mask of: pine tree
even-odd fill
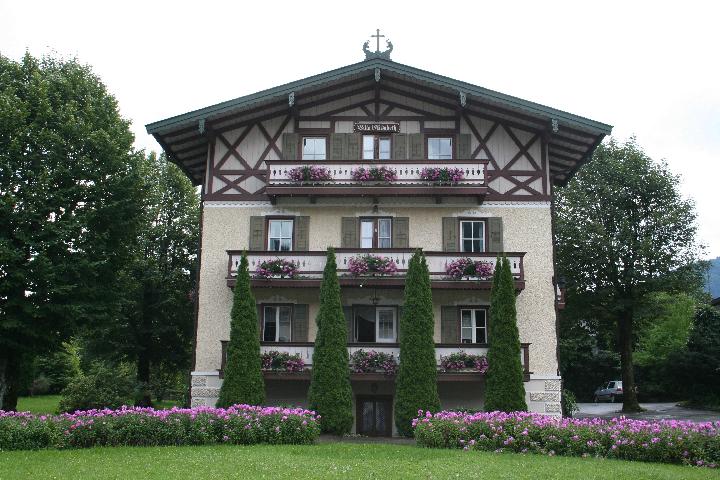
[[[320,308],[316,319],[317,331],[313,356],[311,383],[309,395],[310,408],[316,411],[321,417],[321,428],[323,432],[338,435],[349,433],[353,424],[352,403],[352,391],[350,381],[349,357],[347,347],[347,327],[342,307],[334,249],[329,249],[320,292]]]
[[[515,288],[509,262],[505,256],[497,259],[491,294],[488,361],[489,366],[486,377],[485,411],[527,411],[523,379],[523,371],[520,359],[520,345],[517,324]]]
[[[224,379],[217,404],[218,407],[227,407],[236,404],[262,405],[265,401],[265,390],[261,367],[260,344],[259,338],[257,308],[250,286],[250,277],[247,256],[244,252],[237,273],[237,277],[231,313],[231,324],[230,339],[227,349],[227,357],[224,372]]]
[[[410,437],[413,433],[411,423],[419,410],[437,411],[441,408],[437,388],[437,370],[434,346],[434,319],[428,266],[421,250],[417,250],[410,260],[404,294],[404,307],[399,326],[400,346],[400,362],[396,385],[395,420],[398,432],[402,435]]]

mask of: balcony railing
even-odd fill
[[[359,249],[337,248],[336,253],[337,270],[341,286],[375,285],[389,287],[404,287],[408,264],[415,249]],[[326,251],[285,252],[265,251],[252,251],[247,253],[253,287],[319,287],[326,261]],[[439,289],[490,289],[492,278],[465,277],[458,279],[449,277],[446,271],[448,264],[460,258],[469,258],[475,261],[482,261],[491,264],[494,269],[498,253],[431,252],[425,252],[430,274],[432,287]],[[352,275],[348,266],[351,258],[366,254],[391,258],[397,265],[397,273],[389,275]],[[296,263],[299,268],[294,278],[256,278],[254,272],[262,262],[274,260],[279,258]],[[523,261],[524,253],[511,252],[505,254],[510,262],[511,272],[515,280],[516,289],[523,289],[525,280]],[[232,288],[235,284],[236,271],[242,255],[242,251],[228,251],[228,267],[227,284]]]
[[[275,160],[266,162],[268,166],[266,193],[272,197],[283,196],[470,196],[482,197],[487,193],[487,177],[486,172],[487,160],[387,160],[379,161],[347,160],[310,162],[300,161]],[[422,180],[420,176],[422,169],[428,167],[443,167],[461,169],[464,173],[464,179],[453,183]],[[397,178],[391,182],[373,181],[358,181],[352,178],[352,171],[359,167],[370,168],[384,166],[394,171]],[[329,181],[294,181],[288,176],[291,169],[307,165],[322,167],[327,169],[333,178]]]

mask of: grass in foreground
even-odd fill
[[[701,468],[602,459],[559,457],[427,449],[407,445],[338,443],[309,446],[235,446],[227,445],[202,447],[98,448],[84,450],[0,452],[0,479],[33,478],[82,479],[145,478],[149,479],[208,478],[338,479],[355,478],[420,478],[565,479],[661,480],[666,479],[720,479],[720,471]]]
[[[18,398],[17,409],[19,411],[28,411],[35,414],[51,414],[56,413],[61,397],[60,395],[37,395],[39,396],[23,397]]]

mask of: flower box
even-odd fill
[[[358,276],[365,275],[391,275],[397,273],[398,269],[395,261],[390,258],[371,254],[367,254],[363,255],[358,255],[349,259],[348,264],[348,269],[352,275]]]
[[[305,364],[299,354],[291,354],[287,352],[273,351],[264,352],[261,357],[262,370],[267,371],[303,372]]]
[[[393,375],[397,372],[398,364],[397,360],[394,355],[389,353],[379,352],[373,350],[367,351],[361,349],[354,352],[350,355],[350,368],[353,373],[383,373],[387,375]]]
[[[288,171],[288,178],[296,182],[317,182],[332,181],[333,178],[330,172],[327,168],[313,165],[304,165],[306,166],[295,167]]]
[[[426,167],[421,170],[420,175],[421,179],[429,182],[451,184],[455,184],[464,179],[465,172],[462,168],[442,167]]]
[[[299,267],[299,263],[280,258],[273,260],[267,260],[260,263],[255,270],[255,277],[267,279],[274,278],[295,278],[298,272]]]
[[[446,274],[453,279],[459,280],[465,277],[483,280],[490,278],[493,274],[494,268],[491,263],[482,261],[475,261],[469,258],[459,258],[449,263],[446,267]]]
[[[485,374],[488,368],[487,358],[482,355],[469,354],[463,351],[461,351],[440,357],[440,372],[456,371],[470,371]]]
[[[352,178],[356,181],[365,182],[369,182],[373,181],[378,182],[392,182],[398,179],[396,171],[384,166],[380,166],[378,167],[358,167],[352,170],[351,173]]]

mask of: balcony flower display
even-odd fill
[[[325,181],[331,181],[333,178],[330,172],[327,168],[313,165],[306,165],[304,166],[296,167],[289,170],[287,174],[290,179],[297,182],[310,181],[310,182]]]
[[[287,352],[273,351],[264,352],[261,356],[262,370],[269,371],[303,372],[305,364],[299,354],[291,354]]]
[[[356,276],[365,275],[391,275],[397,273],[398,269],[394,260],[390,258],[371,254],[366,254],[362,255],[358,255],[349,259],[348,264],[348,268],[351,274]]]
[[[378,167],[357,167],[351,171],[352,178],[357,181],[372,181],[391,182],[397,180],[397,175],[396,171],[384,166],[380,166]]]
[[[361,349],[350,354],[350,367],[352,372],[357,373],[374,373],[379,372],[388,375],[392,375],[396,373],[398,366],[398,362],[394,355],[389,353],[379,352],[373,350],[365,351]]]
[[[442,167],[426,167],[421,170],[420,177],[422,180],[442,183],[456,183],[464,179],[465,172],[462,168]]]
[[[486,279],[492,276],[494,268],[491,263],[482,261],[475,261],[469,258],[459,258],[449,263],[446,267],[446,274],[453,279],[461,279],[464,277],[477,277],[482,279]]]
[[[487,358],[482,355],[469,354],[463,351],[460,351],[449,355],[440,357],[440,368],[442,372],[462,370],[473,370],[481,374],[485,374],[488,368]]]
[[[255,271],[255,278],[271,278],[275,277],[284,278],[293,278],[298,274],[299,264],[296,262],[280,258],[273,260],[265,260],[259,264]]]

